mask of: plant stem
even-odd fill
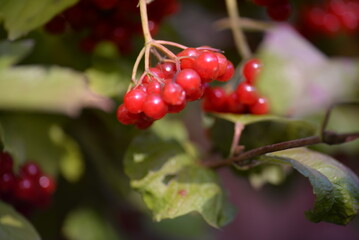
[[[230,157],[237,155],[239,153],[238,151],[241,134],[244,128],[244,125],[242,123],[238,122],[236,123],[235,124],[235,129],[234,134],[230,151]]]
[[[277,143],[256,148],[242,153],[236,156],[227,159],[223,161],[215,162],[205,162],[203,163],[206,167],[217,168],[234,164],[239,164],[244,161],[268,153],[289,149],[294,148],[301,147],[323,143],[331,145],[344,143],[349,142],[355,140],[359,138],[359,133],[353,133],[339,134],[331,132],[324,132],[324,139],[320,136],[314,136],[298,139]]]
[[[137,83],[136,81],[136,77],[138,68],[143,56],[144,56],[145,50],[145,46],[140,52],[136,60],[133,68],[131,80],[136,84]]]
[[[239,53],[244,59],[246,59],[250,58],[252,54],[250,49],[240,25],[237,20],[241,18],[240,17],[237,4],[237,0],[226,0],[226,4],[227,10],[229,16],[230,24],[236,46]]]
[[[140,12],[141,17],[141,21],[145,43],[146,45],[152,41],[153,40],[149,29],[148,19],[147,8],[147,4],[146,0],[139,0]]]
[[[255,20],[248,18],[244,18],[243,17],[236,19],[236,20],[243,30],[260,31],[266,31],[270,29],[275,26],[275,23]],[[231,27],[230,20],[229,18],[224,18],[219,20],[213,25],[219,30],[224,30]]]

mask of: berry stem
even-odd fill
[[[180,61],[178,57],[172,52],[167,48],[163,46],[164,45],[158,43],[158,41],[154,41],[153,43],[152,41],[152,46],[156,48],[164,53],[171,59],[175,61],[177,71],[179,68],[180,70]]]
[[[260,147],[250,150],[229,158],[222,161],[214,162],[203,162],[202,164],[207,167],[214,168],[219,168],[224,166],[228,166],[234,164],[240,165],[244,163],[246,166],[251,165],[251,161],[247,161],[264,154],[279,151],[293,148],[302,147],[323,143],[330,145],[334,145],[339,144],[350,142],[359,138],[359,132],[343,134],[339,134],[331,132],[325,131],[323,139],[322,136],[312,136],[278,143],[264,146]]]
[[[241,17],[241,18],[236,19],[237,23],[241,26],[243,30],[256,31],[266,31],[274,27],[276,23],[272,22],[267,22],[255,20],[249,18],[245,18]],[[213,25],[219,30],[223,30],[227,29],[231,27],[230,19],[228,18],[224,18],[219,20]]]
[[[178,48],[185,49],[189,47],[184,46],[184,45],[173,42],[161,40],[156,40],[156,41],[158,44],[167,45],[173,46]]]
[[[139,0],[140,13],[141,17],[141,21],[143,33],[145,41],[146,44],[152,41],[153,40],[151,35],[148,22],[147,5],[147,1],[145,0]]]
[[[144,55],[145,51],[145,47],[143,47],[138,56],[136,60],[133,68],[131,80],[136,84],[136,77],[138,68],[141,61]]]
[[[239,143],[242,131],[244,130],[244,125],[242,123],[237,122],[235,125],[234,134],[230,151],[230,157],[232,157],[239,154],[239,151],[242,150],[243,147],[238,145],[240,144]]]
[[[242,27],[238,20],[240,17],[238,9],[237,0],[226,0],[226,5],[230,23],[231,28],[234,38],[237,49],[240,55],[245,59],[246,59],[250,58],[252,54],[247,41],[242,30]]]
[[[146,43],[145,50],[145,72],[147,72],[149,70],[150,66],[150,58],[151,46],[149,42],[147,45]]]

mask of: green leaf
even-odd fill
[[[108,111],[112,106],[110,100],[96,94],[89,90],[84,76],[79,73],[69,69],[60,67],[52,67],[48,69],[36,66],[27,66],[25,67],[14,67],[0,70],[0,109],[13,110],[34,110],[39,111],[64,113],[73,116],[78,114],[83,107],[93,107]]]
[[[125,170],[131,181],[131,186],[142,194],[144,200],[147,206],[152,210],[154,218],[157,221],[168,218],[173,218],[187,214],[194,211],[198,211],[211,226],[218,227],[225,225],[232,219],[234,212],[232,208],[227,202],[220,186],[216,174],[211,170],[200,166],[190,155],[186,153],[178,142],[171,140],[162,140],[156,136],[151,134],[145,134],[135,138],[129,148],[125,158]]]
[[[258,55],[265,66],[258,80],[258,88],[263,95],[267,97],[270,103],[272,113],[281,115],[302,116],[317,113],[324,110],[331,104],[336,102],[357,99],[358,95],[357,87],[359,82],[359,63],[358,59],[330,59],[316,49],[306,40],[292,29],[286,26],[279,26],[271,31],[266,37],[259,51]]]
[[[3,68],[10,66],[16,63],[22,59],[27,55],[29,54],[33,47],[33,41],[29,40],[23,40],[21,41],[14,42],[6,41],[1,41],[0,44],[0,69]]]
[[[99,239],[108,240],[118,240],[122,239],[111,224],[93,210],[85,208],[83,209],[78,209],[70,213],[65,220],[65,223],[63,228],[63,232],[67,239],[72,240],[101,240]]]
[[[217,117],[235,123],[240,123],[244,125],[247,125],[253,123],[270,120],[285,120],[285,119],[278,116],[272,115],[262,115],[242,114],[215,114],[213,115]]]
[[[40,237],[32,225],[22,216],[18,213],[11,207],[1,201],[0,202],[0,239],[9,240],[40,240]]]
[[[306,177],[308,177],[310,182],[313,187],[313,191],[316,196],[314,207],[305,214],[311,221],[316,222],[324,221],[341,225],[345,225],[353,219],[359,212],[359,179],[351,170],[339,162],[329,156],[303,148],[286,150],[267,154],[260,159],[265,162],[280,163],[288,163]]]
[[[74,181],[78,179],[82,173],[82,157],[79,148],[76,143],[62,132],[60,126],[63,122],[63,119],[55,116],[38,114],[12,114],[9,113],[0,115],[0,137],[6,151],[10,152],[14,158],[17,166],[28,160],[38,162],[45,172],[52,175],[56,175],[60,167],[66,178]],[[71,170],[63,169],[72,166]],[[65,164],[70,166],[63,166]]]
[[[30,31],[43,25],[47,22],[53,17],[57,14],[61,12],[68,7],[76,3],[79,0],[34,0],[30,1],[14,0],[2,0],[0,3],[0,16],[4,22],[5,29],[8,31],[8,37],[11,41],[26,34]]]

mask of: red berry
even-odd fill
[[[130,113],[134,113],[135,114],[139,113],[143,111],[143,106],[147,96],[147,93],[139,89],[134,89],[126,93],[126,94],[124,98],[124,104]]]
[[[153,67],[149,69],[149,75],[147,75],[143,78],[142,83],[148,83],[152,81],[153,80],[158,80],[165,79],[165,75],[162,70],[156,67]]]
[[[38,179],[42,172],[38,164],[33,162],[28,162],[24,164],[23,164],[20,169],[20,176],[33,179],[34,180]]]
[[[162,87],[160,83],[156,80],[153,79],[152,82],[148,83],[146,86],[146,90],[147,94],[160,94],[162,89]]]
[[[114,8],[118,2],[118,0],[93,0],[94,4],[101,9],[106,10]]]
[[[279,21],[284,21],[288,19],[290,15],[291,11],[291,5],[288,3],[278,3],[280,4],[269,5],[267,8],[267,12],[270,17],[274,20]]]
[[[56,16],[48,22],[44,27],[46,31],[52,34],[60,34],[65,32],[66,26],[66,22],[64,18],[60,16]]]
[[[249,106],[249,109],[252,114],[260,115],[263,114],[267,114],[269,110],[269,106],[267,101],[266,99],[261,97],[262,98],[258,98],[256,102],[252,105]]]
[[[225,74],[227,69],[227,64],[228,60],[227,59],[223,54],[216,52],[215,55],[217,56],[219,67],[217,75],[218,76],[217,78]]]
[[[15,196],[20,200],[27,202],[32,202],[36,199],[37,191],[36,193],[36,188],[34,183],[30,178],[24,177],[19,177],[21,178],[17,179],[15,189]]]
[[[218,77],[217,76],[217,80],[222,82],[226,82],[232,78],[234,73],[234,66],[231,61],[228,61],[227,59],[226,72],[224,74]]]
[[[5,152],[0,152],[0,174],[3,173],[12,172],[13,170],[13,159],[9,153]]]
[[[245,79],[246,83],[247,83],[254,86],[255,85],[255,81],[257,78],[262,69],[262,65],[259,59],[251,59],[245,63],[243,68],[242,73]]]
[[[190,95],[196,93],[199,89],[201,85],[201,79],[197,72],[192,69],[184,69],[177,74],[175,82],[180,85],[183,88],[187,95]]]
[[[252,86],[246,83],[243,82],[239,84],[236,90],[237,95],[240,102],[244,104],[249,104],[247,105],[254,104],[258,99],[258,95],[256,90],[255,87]]]
[[[146,129],[150,127],[153,123],[153,120],[149,120],[149,118],[145,117],[147,118],[140,118],[135,124],[135,126],[139,129]]]
[[[197,91],[192,92],[191,94],[187,94],[186,96],[186,100],[189,101],[194,101],[200,99],[204,94],[205,90],[208,86],[208,83],[204,83],[206,84],[202,84],[197,90]]]
[[[227,111],[230,113],[236,113],[234,114],[244,113],[246,109],[246,106],[242,103],[240,102],[236,93],[237,92],[232,92],[231,94],[227,95],[227,104],[226,102]]]
[[[164,86],[163,90],[162,95],[163,100],[168,104],[173,105],[181,105],[185,101],[186,95],[185,91],[183,89],[179,84],[173,82],[169,82]]]
[[[6,194],[10,192],[14,187],[16,182],[16,178],[14,174],[11,172],[5,172],[1,174],[0,175],[0,197],[2,193],[3,194]]]
[[[147,116],[156,120],[157,120],[165,116],[168,111],[168,107],[166,103],[163,100],[160,95],[152,94],[150,95],[148,95],[145,102],[143,106],[143,111],[146,115]]]
[[[223,88],[219,87],[213,87],[215,88],[208,87],[205,92],[204,99],[203,107],[205,111],[212,111],[219,112],[223,112],[225,111],[226,101],[226,93]]]
[[[46,175],[43,175],[39,177],[38,182],[40,189],[41,192],[46,194],[47,195],[52,195],[54,192],[56,188],[56,185],[54,180],[50,176]]]
[[[198,74],[204,82],[210,82],[217,78],[219,69],[218,59],[215,53],[209,52],[203,52],[196,58],[194,66],[194,70],[197,71]]]
[[[173,78],[176,72],[176,64],[172,62],[166,62],[161,64],[156,68],[159,68],[163,73],[165,78]]]
[[[186,101],[183,101],[183,103],[179,105],[168,105],[168,112],[171,113],[177,113],[183,110],[185,107],[187,103]]]
[[[129,112],[127,108],[126,108],[124,104],[121,104],[118,108],[116,114],[118,121],[125,125],[134,124],[139,118],[139,114],[134,114]]]
[[[194,48],[188,48],[176,55],[182,59],[180,59],[181,63],[181,69],[185,69],[190,68],[192,69],[194,66],[195,59],[200,55],[200,51]]]

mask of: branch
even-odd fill
[[[332,132],[326,131],[323,138],[320,136],[314,136],[298,139],[277,143],[256,148],[242,153],[238,155],[219,162],[206,162],[202,163],[207,167],[213,168],[217,168],[234,164],[240,164],[246,160],[254,158],[264,154],[284,150],[294,148],[307,146],[322,143],[330,145],[333,145],[345,143],[355,140],[359,138],[359,132],[353,133],[340,134]]]
[[[237,19],[236,20],[237,24],[244,30],[259,31],[266,31],[270,29],[275,26],[275,23],[261,21],[255,20],[248,18],[241,17]],[[215,22],[214,25],[218,30],[224,30],[230,28],[231,28],[230,19],[228,18],[224,18]]]
[[[237,49],[242,57],[246,59],[250,58],[252,54],[243,32],[240,25],[237,20],[241,18],[240,17],[237,4],[237,0],[226,0],[227,12],[228,12],[231,29],[233,33],[234,38]]]

